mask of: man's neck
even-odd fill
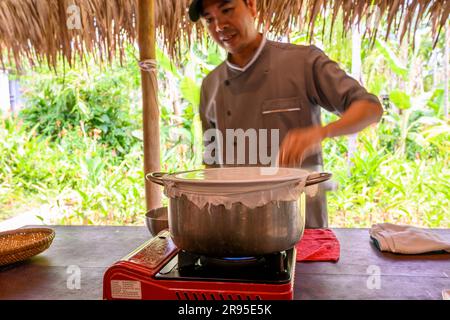
[[[263,39],[263,35],[259,33],[258,34],[253,42],[251,42],[249,46],[247,46],[242,52],[232,55],[230,53],[228,58],[229,62],[241,68],[245,67],[251,60],[256,53]]]

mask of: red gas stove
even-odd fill
[[[276,300],[281,299],[288,300],[293,299],[293,290],[295,266],[295,248],[283,252],[261,257],[237,258],[214,258],[195,255],[179,250],[172,241],[169,231],[163,231],[157,236],[148,241],[120,261],[109,267],[104,276],[103,287],[103,298],[109,300],[131,299],[136,300]]]

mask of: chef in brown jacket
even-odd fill
[[[203,81],[201,91],[200,113],[204,132],[209,132],[213,129],[221,132],[224,142],[220,145],[228,146],[226,130],[241,129],[245,132],[255,129],[279,130],[278,161],[280,166],[300,167],[315,171],[323,171],[323,161],[320,146],[323,139],[356,133],[381,119],[383,110],[378,98],[370,93],[315,46],[303,46],[270,41],[256,29],[255,20],[257,13],[256,0],[193,0],[188,13],[193,22],[201,20],[211,36],[228,54],[227,59],[208,75]],[[328,226],[325,190],[319,187],[319,192],[314,197],[306,199],[306,228],[323,228]],[[206,163],[222,166],[235,165],[267,165],[259,163],[248,163],[251,155],[247,154],[245,163],[240,159],[236,159],[237,152],[233,152],[234,162],[226,161],[228,149],[222,148],[215,156],[214,162],[207,158]],[[325,126],[321,125],[321,107],[338,115],[340,119]],[[214,137],[205,141],[205,145],[218,138]],[[271,148],[268,142],[268,155]]]

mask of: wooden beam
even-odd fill
[[[157,97],[158,92],[157,75],[156,70],[150,71],[145,71],[141,70],[142,88],[143,116],[144,150],[144,166],[145,174],[155,171],[160,171],[160,137],[159,120],[160,116]],[[138,0],[138,40],[140,52],[140,61],[151,60],[156,60],[156,29],[155,0]],[[145,180],[145,190],[147,211],[161,206],[161,187]]]

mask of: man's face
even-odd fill
[[[238,54],[250,44],[254,40],[258,33],[254,24],[254,19],[256,16],[256,0],[247,0],[245,3],[244,0],[203,0],[203,21],[213,39],[221,46],[231,54]]]

